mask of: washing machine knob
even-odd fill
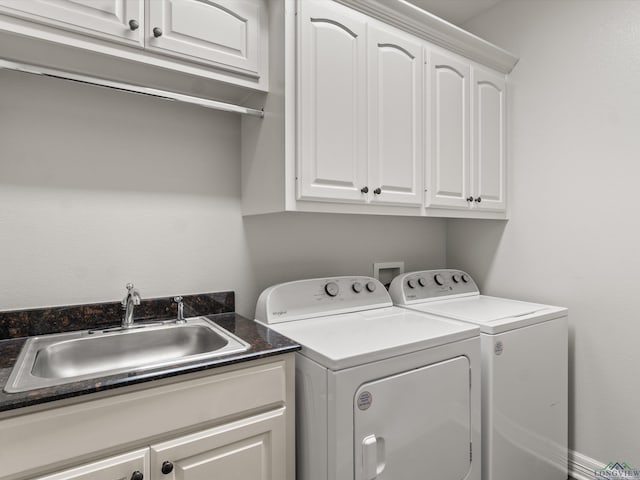
[[[333,282],[330,282],[326,284],[324,288],[326,293],[330,296],[333,297],[337,296],[339,292],[339,287],[337,283]]]
[[[457,274],[453,274],[455,275],[452,275],[452,279],[454,283],[459,283],[460,279],[458,275]]]
[[[352,286],[352,290],[356,293],[361,293],[363,289],[363,285],[359,282],[355,282]]]
[[[444,283],[444,277],[440,274],[435,274],[434,276],[434,280],[437,285],[442,286]]]
[[[370,292],[374,292],[376,289],[376,285],[374,282],[370,281],[371,282],[367,282],[366,287],[366,289]]]
[[[418,283],[421,287],[425,287],[426,285],[426,281],[424,277],[419,277],[418,279]]]
[[[461,277],[461,278],[464,283],[468,283],[469,282],[469,278],[466,274],[462,274]]]
[[[412,289],[416,287],[416,281],[413,279],[409,279],[407,283],[408,287]]]

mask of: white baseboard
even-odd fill
[[[568,469],[570,477],[576,480],[594,480],[595,477],[594,472],[597,470],[603,469],[607,464],[598,461],[578,452],[569,449],[568,456]]]

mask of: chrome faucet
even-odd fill
[[[131,282],[126,285],[127,290],[127,294],[121,303],[125,311],[122,321],[122,328],[126,329],[133,327],[133,320],[134,306],[140,305],[141,301],[141,298],[138,291],[134,289],[134,286]]]
[[[175,323],[182,324],[186,323],[186,321],[184,317],[184,310],[183,297],[181,296],[177,296],[173,299],[177,306],[177,315]]]

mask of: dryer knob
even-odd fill
[[[469,278],[466,274],[462,274],[461,276],[461,280],[465,283],[468,283],[469,282]]]
[[[409,279],[407,283],[408,287],[412,289],[416,287],[416,281],[413,279]]]
[[[441,274],[438,274],[434,275],[434,280],[437,285],[442,286],[444,283],[444,278]]]
[[[330,282],[325,285],[325,291],[329,296],[334,297],[338,295],[339,291],[339,287],[337,283],[333,282]]]
[[[366,289],[370,292],[374,292],[376,289],[376,284],[373,282],[368,282],[366,285]]]
[[[452,275],[452,279],[454,283],[459,283],[460,279],[458,275],[457,274],[453,274],[455,275]]]
[[[355,282],[352,286],[352,290],[356,293],[361,293],[363,289],[363,285],[359,282]]]
[[[425,287],[426,285],[426,281],[424,277],[419,277],[418,279],[418,283],[421,287]]]

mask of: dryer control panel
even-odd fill
[[[302,280],[275,285],[264,290],[258,299],[255,316],[256,320],[262,323],[269,324],[300,320],[322,316],[354,312],[384,307],[389,307],[393,305],[389,294],[381,282],[371,277],[355,276],[332,277]]]
[[[464,271],[449,269],[441,269],[437,270],[427,270],[402,274],[394,278],[388,290],[395,305],[402,305],[441,299],[448,297],[479,295],[479,290],[473,279]]]

